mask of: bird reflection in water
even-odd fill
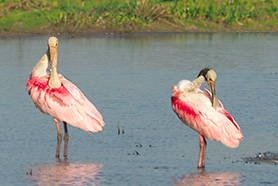
[[[231,172],[210,172],[200,171],[197,173],[192,173],[188,176],[184,176],[180,178],[173,178],[173,180],[174,180],[172,185],[182,185],[201,186],[222,186],[226,185],[233,186],[241,185],[242,177],[243,176],[239,173]]]
[[[46,164],[36,165],[36,167],[28,170],[28,175],[29,177],[35,185],[77,185],[99,185],[100,181],[102,180],[101,169],[104,165],[91,163],[87,164],[73,163],[69,163],[67,159],[63,160],[59,159],[55,164]]]

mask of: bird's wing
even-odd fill
[[[237,123],[233,118],[224,108],[223,104],[219,101],[220,104],[219,105],[217,108],[215,108],[216,111],[224,116],[226,116],[226,118],[228,118],[235,127],[239,130],[240,130],[240,128],[238,124]]]
[[[239,135],[234,135],[235,132],[241,134],[240,130],[231,122],[230,118],[232,118],[226,111],[226,115],[222,109],[220,112],[212,107],[211,98],[210,94],[199,89],[199,90],[195,92],[187,93],[183,96],[179,98],[175,97],[172,97],[173,109],[181,120],[190,127],[199,133],[210,139],[221,141],[225,145],[230,147],[234,147],[238,145],[238,139]],[[223,106],[221,103],[219,105]]]
[[[75,100],[79,102],[79,104],[90,109],[86,112],[92,111],[89,113],[95,116],[95,117],[101,119],[102,121],[102,117],[101,115],[93,104],[88,100],[77,86],[76,86],[71,82],[65,78],[64,77],[60,77],[61,81],[64,86],[70,94],[71,95],[75,98]]]
[[[53,117],[77,127],[89,132],[97,132],[102,130],[102,126],[105,126],[101,115],[95,107],[83,94],[75,85],[60,75],[62,86],[58,88],[50,88],[47,84],[47,80],[40,82],[34,82],[31,87],[30,84],[27,88],[35,104],[41,111],[50,115]]]

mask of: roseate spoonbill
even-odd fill
[[[64,137],[64,156],[67,157],[67,148],[69,135],[68,134],[67,123],[73,126],[78,127],[90,133],[102,131],[102,128],[105,124],[101,115],[95,107],[74,84],[65,78],[60,74],[57,73],[58,44],[58,40],[55,36],[48,39],[48,49],[41,59],[34,68],[30,75],[30,79],[27,83],[26,88],[34,103],[37,109],[44,113],[48,114],[53,117],[57,128],[57,144],[56,157],[59,157],[62,135],[60,127],[60,121],[63,121],[65,134]],[[51,65],[51,69],[50,74],[47,69],[50,61]]]
[[[187,80],[182,80],[176,85],[172,87],[172,94],[171,98],[173,111],[174,111],[182,122],[187,125],[194,130],[199,133],[200,147],[198,166],[198,168],[204,168],[205,164],[205,157],[206,141],[205,137],[214,140],[219,141],[226,146],[232,148],[238,147],[239,143],[243,138],[240,127],[237,123],[229,114],[224,108],[221,102],[217,99],[215,91],[215,83],[217,76],[213,70],[207,68],[200,71],[198,78],[191,82]],[[200,89],[201,84],[206,81],[208,83],[210,91]]]

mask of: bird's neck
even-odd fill
[[[50,53],[49,57],[50,55],[51,69],[50,77],[48,83],[48,84],[50,88],[57,88],[61,86],[61,81],[58,75],[57,70],[57,57],[58,59],[57,53],[57,49],[51,49],[50,47],[49,53],[50,51],[49,55]]]
[[[55,67],[51,67],[51,71],[50,76],[48,83],[49,87],[52,88],[57,88],[61,86],[61,81],[59,77],[57,72],[57,68]]]
[[[199,76],[198,78],[193,81],[192,82],[192,86],[191,84],[190,90],[193,91],[200,87],[201,86],[204,81],[205,83],[205,78],[203,76]]]

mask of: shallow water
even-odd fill
[[[69,141],[68,158],[55,159],[56,141],[56,128],[52,118],[38,112],[24,88],[32,69],[47,49],[47,37],[10,38],[0,40],[0,89],[0,127],[0,180],[3,185],[61,185],[65,184],[80,185],[216,185],[278,185],[277,164],[246,162],[246,158],[251,158],[265,152],[278,153],[277,131],[278,75],[277,51],[278,35],[274,34],[237,33],[231,34],[219,33],[215,34],[196,34],[125,37],[87,37],[73,38],[63,37],[59,38],[59,48],[58,71],[75,83],[94,104],[103,115],[106,125],[101,133],[90,134],[73,127],[69,127]],[[197,168],[199,141],[197,133],[181,123],[172,110],[170,101],[171,87],[182,79],[193,80],[204,66],[212,68],[218,73],[216,89],[218,97],[222,102],[229,113],[234,117],[241,127],[244,139],[238,148],[230,149],[215,141],[208,141],[205,170],[199,172]],[[118,123],[125,134],[118,134]]]

